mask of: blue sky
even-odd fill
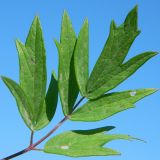
[[[113,18],[117,24],[121,24],[127,14],[137,3],[139,7],[139,28],[142,32],[141,33],[132,46],[127,57],[127,59],[145,51],[160,51],[160,23],[159,19],[160,13],[160,4],[159,0],[120,0],[122,1],[114,0],[50,0],[46,1],[38,0],[16,0],[12,1],[6,0],[0,2],[0,75],[5,75],[17,81],[19,78],[19,70],[17,53],[15,45],[15,40],[18,38],[24,42],[31,23],[36,14],[40,17],[44,33],[47,55],[48,80],[53,68],[57,73],[57,51],[53,41],[54,38],[59,39],[61,20],[62,15],[64,10],[67,10],[73,23],[76,33],[78,33],[84,19],[88,16],[90,27],[90,71],[91,71],[99,55],[108,36],[110,22]],[[154,94],[137,103],[136,108],[118,114],[108,119],[94,123],[66,122],[55,134],[61,133],[66,130],[95,128],[108,125],[113,125],[117,128],[110,133],[125,133],[146,140],[146,143],[135,141],[132,142],[120,141],[111,142],[108,146],[119,150],[123,153],[118,157],[101,157],[79,158],[81,160],[93,160],[97,159],[120,160],[141,160],[160,159],[160,124],[160,110],[159,103],[160,91]],[[12,96],[4,84],[0,80],[0,158],[15,152],[27,146],[29,142],[29,136],[30,132],[24,124],[20,116],[19,116],[16,104]],[[159,72],[160,60],[160,56],[158,55],[145,64],[145,65],[126,81],[116,88],[114,91],[142,88],[160,88],[160,76]],[[59,160],[63,159],[72,160],[72,158],[62,156],[33,152],[29,153],[15,159],[18,160],[33,160],[37,159],[42,160],[52,160],[54,159]],[[56,115],[50,125],[41,131],[37,132],[35,136],[35,140],[44,135],[49,130],[63,117],[60,102],[56,114]]]

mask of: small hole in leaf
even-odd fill
[[[66,149],[64,150],[69,149],[69,146],[62,146],[59,148],[64,149]]]
[[[137,92],[135,91],[131,92],[130,91],[130,96],[135,96]]]

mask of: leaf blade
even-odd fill
[[[86,122],[97,121],[102,120],[111,116],[115,114],[130,108],[133,108],[135,103],[146,96],[147,96],[157,91],[156,89],[141,89],[137,90],[132,90],[121,92],[119,92],[108,94],[105,95],[96,100],[89,101],[71,115],[70,120],[77,121],[88,121]]]
[[[96,89],[100,87],[105,83],[106,83],[106,79],[104,79],[110,75],[108,74],[110,74],[121,65],[125,58],[133,42],[140,32],[138,31],[137,24],[137,7],[134,8],[134,9],[130,11],[126,18],[126,19],[123,24],[118,27],[115,24],[113,20],[110,27],[110,33],[105,45],[100,56],[97,61],[95,66],[92,72],[87,85],[87,89],[88,93],[95,91]]]
[[[73,53],[75,48],[76,40],[76,36],[70,20],[69,17],[65,11],[62,19],[62,23],[61,34],[60,42],[59,44],[56,40],[56,45],[58,49],[59,53],[59,58],[58,77],[58,86],[60,95],[60,99],[62,104],[62,107],[64,115],[67,115],[71,113],[73,109],[73,106],[76,100],[78,93],[78,89],[76,80],[75,76],[74,65]],[[72,91],[72,93],[69,92]]]
[[[131,136],[118,134],[116,135],[104,134],[104,126],[102,130],[100,133],[101,128],[94,129],[85,131],[86,130],[78,130],[65,132],[56,136],[48,141],[45,145],[44,150],[44,152],[54,154],[58,154],[73,157],[78,157],[97,156],[104,156],[115,155],[119,155],[120,153],[116,151],[109,148],[104,148],[103,145],[113,140],[122,139],[127,140],[131,140],[133,139]],[[98,130],[97,132],[95,131]],[[92,132],[93,130],[93,134]]]
[[[81,95],[84,96],[86,95],[86,87],[89,75],[88,57],[89,51],[89,33],[88,24],[88,20],[85,20],[78,37],[75,49],[74,58],[74,64],[76,76],[77,81],[80,91]]]
[[[57,78],[54,72],[53,72],[51,76],[50,84],[49,85],[45,100],[44,104],[43,109],[40,116],[39,117],[37,124],[35,128],[37,130],[39,130],[43,128],[50,123],[50,122],[54,116],[55,114],[58,102],[58,85]]]
[[[17,103],[18,107],[18,109],[26,125],[32,130],[34,130],[34,124],[32,123],[33,121],[33,112],[28,99],[27,99],[25,94],[19,85],[14,81],[6,77],[2,76],[1,77],[3,81],[6,85],[14,97]]]
[[[41,114],[45,97],[47,76],[45,75],[47,74],[46,67],[46,58],[44,42],[42,30],[39,18],[36,16],[33,21],[28,34],[25,45],[24,45],[19,41],[16,42],[17,49],[19,54],[20,76],[20,85],[21,87],[24,91],[28,99],[30,99],[33,112],[34,120],[33,120],[35,124],[36,124],[40,114]],[[24,67],[24,64],[28,64],[26,65]]]
[[[138,55],[132,58],[125,63],[121,66],[113,71],[111,72],[113,73],[108,74],[107,77],[104,77],[106,81],[106,83],[102,85],[102,86],[98,88],[94,91],[90,93],[88,93],[87,97],[90,99],[94,99],[99,97],[105,93],[106,92],[116,87],[117,86],[132,75],[133,74],[144,64],[150,59],[158,54],[157,52],[145,52],[143,53]]]

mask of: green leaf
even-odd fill
[[[3,76],[1,77],[3,81],[6,85],[12,94],[15,98],[18,106],[19,111],[24,121],[28,127],[32,130],[34,129],[33,122],[32,124],[33,118],[33,112],[30,102],[27,98],[24,92],[20,86],[14,81],[6,77]]]
[[[94,99],[99,97],[104,93],[114,88],[125,80],[134,73],[146,62],[151,58],[158,54],[159,53],[153,52],[147,52],[140,54],[132,58],[128,61],[122,65],[118,67],[110,73],[108,73],[107,77],[101,77],[105,79],[106,83],[92,92],[90,93],[88,93],[87,97],[90,99]],[[99,81],[98,79],[97,81]]]
[[[94,100],[91,100],[86,103],[80,108],[75,111],[70,117],[70,120],[77,121],[97,121],[102,120],[111,116],[117,113],[125,110],[134,107],[134,103],[135,103],[141,99],[157,91],[156,89],[140,89],[138,90],[131,90],[122,92],[118,92],[104,95],[98,99]]]
[[[28,51],[24,44],[23,44],[18,40],[16,41],[16,45],[18,52],[19,59],[20,73],[20,85],[23,89],[28,97],[29,98],[30,98],[30,94],[33,94],[33,89],[34,87],[33,83],[30,83],[31,79],[33,82],[33,78],[34,70],[33,71],[34,63],[32,61],[32,57],[30,56],[32,56]]]
[[[128,135],[116,134],[110,135],[112,134],[105,134],[104,132],[114,128],[110,127],[102,127],[104,128],[100,128],[92,130],[78,130],[65,132],[56,136],[48,141],[45,145],[44,152],[48,153],[55,154],[63,155],[73,157],[100,156],[104,156],[117,155],[121,154],[117,151],[109,148],[104,148],[103,146],[107,143],[113,140],[123,139],[126,140],[130,140],[135,139]]]
[[[74,31],[70,20],[66,12],[65,11],[62,19],[62,23],[61,34],[60,43],[56,41],[55,41],[59,54],[59,60],[58,79],[58,85],[60,96],[61,104],[62,102],[63,113],[66,115],[70,114],[72,112],[74,103],[75,103],[78,93],[78,88],[75,76],[74,65],[74,60],[73,55],[75,47],[76,41],[76,35]]]
[[[88,24],[88,20],[85,20],[85,21],[79,34],[76,45],[75,49],[74,58],[74,62],[76,77],[80,91],[81,95],[84,96],[85,96],[86,92],[86,87],[89,75],[88,62],[89,46],[89,35]]]
[[[87,93],[91,93],[95,91],[100,88],[101,88],[98,93],[97,95],[93,95],[93,98],[96,98],[108,91],[119,84],[122,80],[114,84],[114,80],[112,83],[112,88],[109,88],[108,82],[108,78],[112,76],[112,73],[119,72],[117,73],[121,72],[121,70],[122,64],[133,42],[140,32],[137,27],[137,5],[127,16],[123,24],[118,27],[116,25],[113,20],[110,27],[110,33],[105,45],[99,58],[92,72],[87,85]],[[128,75],[124,75],[123,81],[124,80],[128,77]]]
[[[49,124],[49,123],[52,119],[55,114],[55,112],[57,107],[58,99],[58,84],[56,76],[54,72],[53,72],[51,76],[51,78],[48,90],[46,96],[45,101],[43,107],[43,109],[39,117],[37,124],[35,128],[37,130],[44,128],[45,126]]]
[[[19,55],[20,69],[20,85],[27,97],[27,99],[30,99],[31,105],[33,112],[33,118],[32,123],[36,125],[43,108],[45,98],[46,90],[46,59],[44,43],[42,31],[39,19],[40,18],[36,17],[35,18],[31,26],[25,45],[20,42],[21,41],[16,41],[16,44]]]

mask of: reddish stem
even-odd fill
[[[35,149],[36,145],[37,146],[45,140],[57,130],[64,122],[68,120],[70,115],[66,116],[52,129],[52,130],[39,140],[35,143],[33,144],[32,145],[33,139],[33,131],[31,134],[31,139],[29,147],[26,148],[16,153],[6,157],[2,159],[0,159],[1,160],[7,160],[17,157],[30,151]],[[73,111],[77,108],[80,103],[84,98],[85,97],[82,97],[73,108]]]

